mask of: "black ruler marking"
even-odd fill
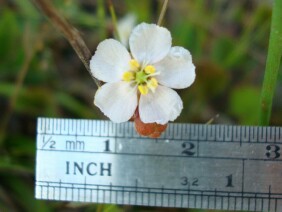
[[[163,205],[164,198],[163,196],[164,190],[163,192],[164,189],[162,185],[161,192],[161,205]]]
[[[137,199],[138,185],[138,181],[136,178],[135,183],[135,204],[137,204]]]
[[[230,191],[226,194],[219,194],[223,192],[214,191],[214,194],[210,193],[208,194],[203,191],[199,191],[199,193],[195,193],[191,194],[189,189],[186,194],[188,197],[193,196],[193,203],[192,207],[197,208],[204,208],[203,201],[204,197],[207,197],[208,201],[209,202],[211,196],[213,197],[215,202],[213,208],[218,209],[217,198],[219,198],[220,202],[220,209],[225,209],[229,210],[231,206],[230,204],[230,200],[227,199],[227,205],[224,205],[224,198],[231,198]],[[273,198],[272,197],[271,191],[269,192],[263,198],[260,193],[255,193],[254,196],[250,196],[248,193],[240,199],[243,204],[243,209],[246,209],[245,206],[247,206],[248,210],[257,210],[257,199],[261,199],[261,208],[263,211],[263,204],[264,200],[268,202],[268,210],[272,209],[274,208],[277,212],[277,203],[278,199],[282,199],[282,197],[278,198],[277,197]],[[150,191],[150,193],[156,196],[158,194],[162,194],[163,201],[160,206],[179,207],[176,202],[179,198],[183,198],[184,193],[178,193],[178,191],[174,189],[174,192],[170,191],[171,192],[165,191],[168,189],[162,187],[159,192]],[[88,187],[86,188],[90,190],[90,201],[93,202],[92,195],[92,191],[96,190],[97,193],[96,198],[96,202],[109,203],[114,203],[105,198],[106,192],[113,191],[112,186],[110,188],[106,188],[102,185],[90,188]],[[85,187],[79,187],[75,184],[70,183],[72,187],[66,187],[67,188],[71,188],[71,194],[72,196],[70,200],[74,201],[85,201],[86,199],[81,197],[79,193]],[[116,204],[125,204],[125,197],[120,201],[117,199],[120,193],[124,195],[127,191],[124,186],[119,186],[122,188],[114,190],[116,193]],[[140,203],[138,201],[136,205],[148,205],[149,201],[144,203],[144,195],[148,195],[148,190],[136,190],[135,192],[140,194],[142,199]],[[36,186],[42,186],[47,188],[59,188],[61,189],[66,188],[63,186],[57,185],[52,182],[48,182],[50,183],[45,183],[45,186],[41,185]],[[54,192],[53,195],[48,194],[48,189],[47,192],[47,199],[56,199]],[[237,208],[236,204],[238,196],[231,196],[235,198],[234,210],[238,209]],[[74,192],[76,189],[78,192],[78,196],[75,197]],[[98,197],[102,191],[102,200]],[[191,207],[191,203],[187,202],[187,207]],[[255,203],[255,209],[251,207],[252,203]],[[65,193],[66,201],[67,199],[68,192]],[[180,203],[180,207],[183,207],[183,203]],[[174,204],[170,200],[174,199]],[[127,204],[132,204],[129,200]],[[211,206],[208,204],[207,209]],[[134,189],[129,191],[134,192]],[[66,184],[63,181],[62,184]],[[246,205],[244,203],[244,202],[248,204]],[[271,206],[273,201],[273,206]],[[156,203],[156,197],[155,200]]]
[[[74,190],[74,185],[72,183],[71,190],[71,199],[74,200],[74,191],[73,188]]]
[[[130,186],[126,186],[114,185],[110,186],[110,184],[94,184],[86,183],[87,188],[88,187],[99,187],[99,190],[110,190],[111,186],[113,191],[115,189],[121,192],[123,187],[125,192],[126,191],[131,191],[139,193],[149,193],[146,191],[150,188],[151,189],[150,193],[156,193],[161,194],[159,193],[168,194],[174,194],[175,190],[178,194],[187,194],[192,192],[194,194],[201,195],[201,192],[203,192],[203,195],[218,196],[227,197],[229,192],[231,198],[231,194],[233,195],[232,197],[242,197],[242,192],[240,191],[228,191],[213,189],[215,190],[203,189],[185,189],[165,188],[164,186],[160,187],[156,187]],[[59,181],[37,181],[37,186],[42,186],[49,187],[52,182],[52,186],[58,188],[61,186],[62,188],[84,188],[85,184],[83,183],[85,182],[81,183],[61,182],[61,185]],[[275,199],[274,198],[282,199],[282,193],[275,193],[275,194],[267,192],[247,192],[243,191],[243,197],[245,197],[244,195],[255,197],[255,195],[258,197]],[[94,189],[92,190],[96,190],[98,189]]]
[[[176,155],[168,155],[156,154],[152,154],[132,153],[125,153],[103,152],[88,151],[72,150],[66,150],[48,149],[37,149],[37,151],[56,152],[63,152],[76,153],[95,154],[109,154],[118,155],[135,156],[139,156],[158,157],[170,157],[181,158],[208,159],[230,160],[239,160],[258,161],[263,161],[276,162],[281,163],[282,159],[276,158],[278,159],[273,159],[253,158],[239,158],[213,156],[197,156],[199,157],[194,156]]]
[[[99,185],[97,185],[96,196],[96,202],[99,202]]]
[[[86,176],[84,179],[84,190],[83,188],[84,192],[84,201],[86,201],[86,190],[87,192],[86,183]]]
[[[270,211],[271,197],[271,185],[269,185],[269,189],[268,196],[269,194],[268,199],[268,211]]]
[[[110,202],[112,202],[112,183],[110,183],[110,192],[109,199],[110,197]],[[130,203],[130,200],[129,201]]]
[[[147,196],[148,200],[147,198],[148,205],[150,205],[150,188],[148,188],[148,198]]]
[[[257,195],[256,193],[254,198],[256,199],[254,200],[255,202],[254,204],[255,206],[254,210],[257,211]]]
[[[122,204],[124,204],[124,187],[122,187]],[[143,200],[142,201],[143,203]]]
[[[177,194],[175,189],[174,196],[174,207],[176,207]]]
[[[248,205],[247,203],[248,210],[249,212],[250,208],[250,197],[247,197]]]
[[[169,139],[178,137],[174,135],[176,133],[182,135],[177,139],[181,140],[186,139],[190,139],[186,131],[190,131],[192,128],[194,140],[200,141],[204,139],[202,134],[208,129],[206,134],[210,135],[206,140],[213,141],[220,140],[220,142],[224,142],[225,140],[229,140],[229,134],[231,134],[231,142],[238,140],[242,142],[250,142],[251,136],[251,130],[253,133],[252,142],[262,143],[260,142],[282,143],[281,139],[282,135],[282,127],[271,127],[243,126],[221,125],[190,124],[170,123],[170,128],[168,129],[174,131],[168,133],[167,130],[162,137],[164,139]],[[142,138],[134,132],[134,127],[132,123],[114,124],[109,121],[94,120],[80,119],[62,119],[42,118],[38,118],[38,134],[42,133],[46,134],[50,133],[54,134],[55,129],[58,125],[65,130],[65,126],[68,125],[68,135],[72,135],[77,134],[77,128],[77,124],[79,124],[80,131],[79,135],[85,135],[89,136],[89,130],[87,129],[89,125],[93,125],[91,135],[94,135],[94,131],[99,136],[110,135],[108,128],[115,128],[114,132],[117,132],[119,128],[123,129],[120,135],[122,138],[130,136],[136,138]],[[74,132],[69,131],[70,128],[72,128]],[[235,135],[231,132],[235,130]],[[53,124],[55,120],[57,123]],[[101,132],[104,130],[103,135]],[[193,128],[197,128],[195,131]],[[125,131],[126,128],[129,131]],[[241,133],[242,130],[245,133]],[[257,136],[254,136],[256,132]],[[248,131],[248,136],[246,135]]]
[[[59,181],[59,200],[61,200],[61,188],[62,190],[61,185],[61,178]]]

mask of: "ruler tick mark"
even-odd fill
[[[194,208],[196,208],[197,196],[199,195],[193,195],[194,197],[194,202],[193,200],[194,206]]]
[[[150,204],[150,200],[151,196],[150,198],[151,191],[150,193],[150,188],[148,188],[148,198],[147,201],[149,206]]]
[[[122,187],[122,204],[124,204],[124,187]],[[143,202],[143,201],[142,200],[142,202]]]
[[[227,198],[228,202],[227,200],[227,210],[229,210],[230,206],[230,193],[228,193]]]
[[[174,194],[174,207],[176,207],[176,204],[177,194],[175,189]]]
[[[223,210],[223,197],[220,197],[220,203],[221,201],[220,205],[221,203],[221,208],[219,209]]]
[[[138,187],[138,181],[136,178],[135,183],[135,206],[137,203],[137,193],[138,189],[137,191]]]
[[[254,210],[257,211],[257,195],[256,193],[254,199],[255,197],[255,206]]]
[[[215,196],[214,203],[214,208],[217,209],[217,190],[215,188],[214,194],[215,192],[214,198]]]
[[[43,191],[43,186],[40,186],[40,195],[42,200],[43,198],[43,192],[42,189]]]
[[[248,203],[248,212],[250,209],[250,197],[247,197]]]
[[[96,201],[98,204],[99,200],[99,185],[97,185],[96,196]]]
[[[207,199],[207,209],[210,209],[210,196],[208,194]]]
[[[77,200],[80,201],[80,188],[77,188]]]
[[[49,199],[49,181],[47,184],[47,199]]]
[[[84,202],[86,202],[86,188],[87,190],[86,183],[86,176],[84,179]]]
[[[72,183],[71,190],[71,199],[74,200],[74,185]]]
[[[199,207],[203,208],[203,192],[201,190],[200,199],[200,204],[201,206]]]
[[[110,192],[109,199],[110,197],[110,202],[112,202],[112,183],[110,181]],[[130,203],[130,200],[129,201]]]
[[[164,191],[164,187],[162,185],[161,190],[161,206],[164,206],[163,201],[164,201],[163,197],[164,199],[163,195]]]
[[[264,201],[263,197],[262,200],[261,207],[262,205],[261,210],[263,212],[264,208],[264,203],[263,199]]]
[[[188,185],[187,196],[187,206],[189,209],[190,203],[190,185]]]
[[[237,197],[235,197],[234,202],[234,210],[238,209],[237,208]]]
[[[269,185],[269,191],[268,195],[269,193],[268,198],[268,211],[270,211],[271,197],[271,185]]]

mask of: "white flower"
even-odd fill
[[[121,43],[113,39],[106,39],[99,44],[95,53],[90,62],[90,67],[94,76],[105,83],[96,93],[94,99],[94,104],[107,116],[114,122],[118,123],[128,121],[133,115],[138,105],[141,121],[145,123],[152,123],[165,124],[176,119],[180,114],[183,107],[182,101],[178,94],[170,88],[181,89],[188,87],[194,82],[195,76],[195,67],[192,62],[192,57],[188,50],[181,47],[171,47],[171,34],[167,29],[153,24],[141,23],[134,28],[129,38],[130,54],[127,50]]]

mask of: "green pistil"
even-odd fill
[[[134,80],[138,83],[136,84],[142,84],[147,82],[147,78],[150,76],[148,75],[143,71],[138,71],[136,74],[136,79]]]

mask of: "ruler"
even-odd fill
[[[166,132],[159,139],[150,139],[137,135],[132,123],[115,124],[109,121],[44,118],[38,118],[37,129],[37,146],[35,196],[39,199],[64,201],[87,202],[151,206],[212,209],[282,212],[282,127],[275,127],[231,126],[222,125],[182,124],[170,124]]]

